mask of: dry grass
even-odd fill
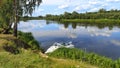
[[[45,58],[49,58],[51,60],[55,62],[54,65],[50,66],[53,68],[57,68],[55,67],[60,68],[98,68],[98,67],[91,65],[81,61],[81,62],[76,60],[66,59],[61,59],[47,56],[46,54],[40,53],[39,53],[41,57]]]
[[[52,60],[56,62],[53,67],[55,66],[60,68],[64,68],[64,66],[70,66],[72,68],[72,67],[75,68],[98,68],[96,67],[86,63],[73,60],[67,59],[63,59],[51,58]]]
[[[16,38],[12,35],[10,34],[0,34],[0,38],[12,39],[14,39]]]
[[[9,34],[0,34],[0,52],[4,51],[3,46],[8,45],[6,44],[14,45],[14,43],[10,41],[10,39],[14,39],[16,38]]]

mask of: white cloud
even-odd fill
[[[43,12],[45,10],[40,8],[36,11],[39,12]]]
[[[120,2],[120,0],[105,0],[108,2]]]
[[[48,13],[56,14],[54,12],[59,12],[57,14],[61,14],[66,11],[70,12],[75,11],[83,12],[90,11],[96,11],[101,8],[105,8],[105,9],[109,10],[113,8],[114,9],[120,9],[119,6],[120,0],[43,0],[43,1],[40,7],[46,8],[45,9],[45,11],[45,12],[43,12],[44,10],[42,9],[40,9],[36,10],[36,14],[38,14],[38,11],[44,13],[42,14],[50,14]],[[60,10],[60,9],[64,9],[65,10]],[[70,9],[65,9],[68,8]],[[49,9],[46,9],[47,8]],[[56,9],[58,10],[55,10]],[[50,12],[47,12],[48,11]]]
[[[89,4],[94,4],[92,5],[99,3],[97,2],[91,2],[90,0]]]
[[[97,11],[101,8],[93,8],[88,11],[91,12]]]
[[[42,4],[45,5],[59,5],[65,2],[67,0],[43,0]]]
[[[37,8],[36,9],[33,13],[34,16],[39,16],[41,12],[42,12],[46,11],[42,8],[39,7]]]
[[[57,7],[60,9],[64,9],[69,7],[69,5],[68,4],[64,4]]]
[[[82,2],[78,2],[80,3],[78,4],[77,5],[74,9],[74,11],[86,10],[91,9],[96,10],[97,7],[99,7],[95,5],[102,5],[104,3],[98,0],[90,0],[88,1],[85,2],[85,0],[82,4]]]
[[[101,6],[101,7],[105,7],[109,5],[108,3],[103,3]]]
[[[79,6],[76,6],[74,10],[77,11],[81,10],[83,8]]]
[[[102,2],[97,0],[92,0],[87,3],[93,5],[99,4],[102,4]]]
[[[92,7],[89,3],[88,5],[84,4],[86,5],[79,5],[75,7],[74,11],[86,10]]]

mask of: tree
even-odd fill
[[[72,18],[74,19],[78,19],[79,17],[79,13],[78,13],[75,11],[73,11],[72,14]]]
[[[12,1],[10,0],[1,0],[0,3],[0,10],[1,8],[0,13],[0,28],[2,28],[2,30],[0,30],[0,34],[1,33],[7,34],[11,28],[13,16],[13,11],[9,11],[12,9]]]
[[[17,23],[19,22],[19,18],[25,15],[32,15],[33,10],[35,10],[35,7],[40,5],[40,4],[42,0],[0,0],[0,10],[1,8],[0,13],[0,27],[4,28],[2,29],[4,30],[0,32],[7,33],[8,33],[9,29],[10,29],[12,24],[10,23],[14,22],[14,29],[13,27],[14,33],[13,31],[14,36],[18,37],[17,36]]]
[[[106,12],[106,9],[102,9],[104,8],[98,10],[100,11],[98,12],[102,13]]]
[[[17,36],[17,24],[19,20],[19,16],[20,17],[24,15],[30,15],[28,14],[32,15],[33,10],[35,10],[35,7],[41,5],[39,4],[43,1],[41,0],[13,0],[14,8],[14,14],[15,12],[14,17],[14,36],[18,37]]]
[[[64,15],[65,19],[70,19],[71,17],[71,13],[67,12],[64,12]]]

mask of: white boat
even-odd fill
[[[66,43],[59,43],[55,42],[54,44],[47,49],[45,53],[50,53],[58,49],[59,48],[63,47],[68,48],[74,48],[74,44],[73,46],[72,42]]]

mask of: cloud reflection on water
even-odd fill
[[[120,40],[111,40],[110,42],[115,45],[118,46],[120,46]]]
[[[112,33],[116,32],[120,32],[120,30],[117,28],[113,28],[112,30],[108,30],[110,29],[106,27],[107,28],[100,29],[97,27],[92,27],[88,26],[87,28],[84,26],[77,26],[76,29],[74,29],[70,26],[67,28],[63,27],[65,26],[61,24],[61,25],[56,23],[52,24],[53,23],[49,24],[46,24],[46,21],[44,20],[33,20],[25,22],[21,21],[19,25],[19,30],[21,30],[25,32],[31,32],[36,36],[40,37],[51,36],[57,36],[55,37],[60,36],[58,37],[62,36],[60,37],[65,37],[65,36],[69,38],[76,38],[80,35],[89,35],[93,37],[96,36],[100,36],[109,37],[113,34]]]
[[[91,36],[101,36],[110,37],[112,33],[116,32],[120,32],[120,30],[119,30],[115,28],[113,30],[109,30],[108,28],[101,29],[94,27],[89,27],[91,28],[87,28],[87,29]]]

